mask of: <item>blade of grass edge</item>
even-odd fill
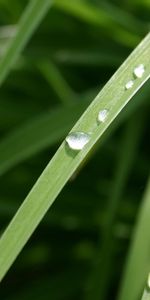
[[[18,30],[15,36],[11,41],[10,44],[7,49],[6,52],[2,58],[0,64],[0,85],[2,84],[8,74],[10,70],[10,69],[16,60],[18,56],[33,33],[41,21],[44,17],[53,1],[54,0],[31,0],[33,1],[29,1],[29,3],[25,11],[22,16],[18,25]]]
[[[133,300],[137,300],[144,286],[144,282],[145,282],[149,271],[150,265],[150,257],[149,253],[150,243],[149,231],[148,229],[150,225],[150,179],[145,194],[141,204],[141,208],[139,210],[139,214],[133,235],[132,242],[127,259],[127,261],[123,278],[118,298],[120,300],[126,300],[124,299]],[[130,280],[136,275],[136,280]]]
[[[148,55],[150,48],[150,32],[118,70],[101,91],[82,116],[73,128],[72,131],[83,131],[91,133],[91,139],[81,152],[74,152],[70,149],[69,149],[64,141],[30,192],[23,203],[15,216],[1,238],[0,243],[0,281],[2,279],[14,261],[17,256],[28,240],[37,226],[60,192],[68,180],[97,141],[120,112],[133,96],[150,76],[150,61]],[[133,69],[141,63],[144,64],[146,68],[142,78],[139,78],[135,80],[133,88],[125,91],[125,83],[133,77]],[[104,108],[108,109],[109,113],[107,119],[104,123],[98,124],[97,119],[98,112]]]
[[[86,300],[96,299],[106,299],[106,295],[108,290],[110,278],[112,276],[111,272],[115,266],[113,265],[114,247],[115,246],[114,231],[113,233],[117,213],[119,204],[120,204],[125,186],[133,165],[135,158],[135,154],[140,142],[143,130],[144,125],[143,118],[138,121],[139,117],[139,113],[129,120],[126,126],[124,135],[122,137],[119,156],[118,163],[115,170],[114,179],[110,190],[110,194],[108,204],[105,225],[102,237],[104,238],[100,242],[100,244],[94,259],[94,266],[89,279],[88,284],[88,291],[87,295]]]
[[[75,98],[75,93],[71,88],[68,83],[65,79],[61,74],[61,73],[57,67],[53,62],[49,60],[45,60],[36,64],[37,69],[38,69],[43,77],[47,82],[53,89],[55,93],[60,101],[60,102],[66,106],[70,105],[74,102]]]

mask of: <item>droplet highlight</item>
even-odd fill
[[[147,285],[150,290],[150,273],[149,273],[147,281]]]
[[[127,82],[125,86],[126,91],[127,90],[132,88],[134,83],[134,82],[135,81],[131,80]]]
[[[90,135],[86,133],[82,132],[73,132],[69,134],[66,138],[66,142],[71,149],[74,150],[78,151],[83,149],[85,145],[89,142],[90,138]]]
[[[107,118],[108,114],[108,110],[106,109],[102,110],[98,113],[98,121],[104,123]]]
[[[136,67],[135,68],[133,72],[135,77],[138,78],[142,78],[143,75],[145,71],[145,68],[143,64],[141,64]]]

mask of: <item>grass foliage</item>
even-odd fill
[[[0,146],[0,228],[2,235],[0,242],[0,279],[2,279],[20,252],[21,253],[2,282],[0,295],[3,300],[31,299],[58,300],[69,299],[106,300],[111,298],[119,300],[136,300],[141,299],[147,276],[150,270],[149,237],[150,216],[149,209],[150,194],[149,181],[149,97],[150,87],[147,81],[150,75],[150,34],[136,47],[148,32],[150,7],[146,1],[136,0],[125,3],[117,1],[59,0],[6,1],[2,0],[0,4],[0,105],[0,129],[1,133]],[[92,133],[90,141],[79,154],[69,150],[63,140],[72,127],[72,131],[83,131]],[[97,124],[97,113],[106,107],[110,113],[105,123]],[[145,65],[144,76],[135,80],[132,69],[141,63]],[[125,90],[125,85],[130,79],[134,79],[134,86],[129,90]],[[146,287],[142,300],[149,299],[149,293]],[[30,242],[26,243],[31,236]],[[33,233],[39,223],[37,230]],[[48,210],[54,201],[53,206]]]

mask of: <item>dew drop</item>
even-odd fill
[[[131,89],[134,83],[134,82],[135,81],[131,80],[127,82],[125,86],[125,88],[126,90]]]
[[[150,287],[150,273],[149,273],[147,281],[147,285],[149,289]]]
[[[85,145],[89,142],[90,138],[90,135],[86,133],[82,132],[74,132],[70,133],[66,138],[66,141],[68,145],[71,149],[76,150],[78,151],[83,149]]]
[[[135,68],[133,72],[136,78],[142,78],[143,75],[145,71],[145,68],[143,64],[141,64],[136,67]]]
[[[101,122],[105,122],[106,119],[108,115],[108,110],[106,109],[102,110],[98,113],[98,121]]]

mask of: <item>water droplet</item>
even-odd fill
[[[108,110],[106,109],[102,110],[98,113],[98,121],[101,122],[105,122],[106,119],[108,115]]]
[[[76,150],[78,151],[83,149],[85,145],[89,142],[90,138],[90,135],[86,133],[82,132],[74,132],[70,133],[66,138],[66,141],[68,145],[71,149]]]
[[[138,65],[140,66],[135,67],[134,71],[133,72],[136,78],[141,78],[143,75],[145,71],[145,68],[143,64]]]
[[[131,80],[127,82],[125,86],[126,90],[131,89],[134,83],[134,82],[135,81]]]
[[[150,274],[149,272],[147,283],[148,288],[150,288]]]

